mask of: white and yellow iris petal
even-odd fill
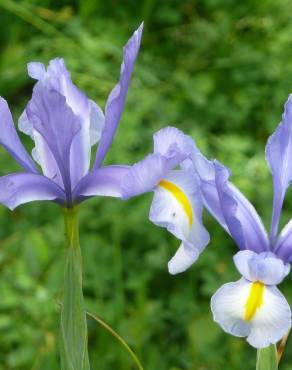
[[[154,198],[151,206],[150,215],[150,220],[157,225],[164,227],[183,242],[182,243],[175,255],[168,264],[169,272],[173,274],[185,271],[198,257],[200,253],[209,242],[209,235],[203,225],[201,220],[202,216],[202,202],[195,174],[184,171],[170,171],[166,178],[161,180],[154,194]]]
[[[248,281],[243,278],[241,280],[223,285],[213,296],[211,300],[211,307],[214,319],[226,332],[239,337],[247,337],[247,341],[253,346],[257,348],[263,348],[278,341],[287,333],[291,326],[291,312],[290,307],[285,298],[276,286],[268,286],[259,281],[253,282]]]
[[[160,187],[168,192],[177,202],[186,217],[188,221],[189,226],[191,227],[193,223],[193,211],[192,206],[190,200],[184,190],[184,189],[174,183],[174,182],[165,179],[160,181],[159,186]]]

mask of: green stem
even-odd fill
[[[257,359],[256,370],[277,370],[278,368],[277,354],[277,350],[276,345],[269,345],[271,346],[265,348],[257,350]]]
[[[77,212],[77,206],[69,209],[64,209],[65,234],[67,243],[65,272],[64,277],[64,288],[63,303],[61,307],[61,364],[62,370],[90,370],[88,354],[87,333],[86,311],[85,311],[82,287],[82,260],[79,239],[79,228]]]

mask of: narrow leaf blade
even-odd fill
[[[257,353],[257,363],[256,370],[278,370],[277,353],[276,345],[269,345],[271,346],[261,349],[259,349]]]

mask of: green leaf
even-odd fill
[[[64,291],[63,302],[61,310],[61,344],[60,349],[62,370],[90,370],[88,354],[87,326],[82,287],[82,261],[79,240],[77,209],[65,209],[65,226],[68,245],[64,281]]]
[[[259,349],[257,353],[257,361],[256,370],[278,370],[277,353],[276,345],[269,345],[271,346],[261,349]]]

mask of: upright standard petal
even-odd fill
[[[120,197],[122,196],[121,185],[121,181],[126,174],[129,170],[129,166],[115,165],[107,166],[94,170],[89,173],[78,183],[73,192],[73,201],[78,203],[84,200],[89,197],[96,196],[103,196]]]
[[[36,163],[40,165],[44,175],[55,182],[60,186],[63,187],[63,182],[61,174],[55,159],[48,145],[40,133],[35,130],[34,129],[32,124],[29,120],[25,110],[21,115],[18,121],[18,126],[20,131],[31,137],[35,144],[35,146],[32,150],[32,156]]]
[[[22,204],[38,200],[53,200],[64,205],[66,199],[64,191],[55,183],[42,175],[31,173],[15,173],[6,176],[0,177],[0,202],[12,210]]]
[[[170,274],[175,274],[185,271],[191,264],[195,262],[199,255],[209,242],[209,235],[202,222],[202,215],[203,207],[198,180],[194,173],[187,172],[180,170],[175,170],[169,172],[160,182],[155,192],[150,211],[150,219],[153,223],[166,229],[182,241],[182,243],[175,255],[169,262],[168,266]]]
[[[32,160],[24,147],[21,142],[17,134],[13,121],[12,116],[7,103],[1,96],[0,99],[0,143],[15,159],[24,169],[30,172],[37,172],[36,168]]]
[[[214,166],[213,162],[204,157],[194,144],[191,153],[190,158],[182,162],[181,166],[183,170],[190,171],[195,171],[199,177],[201,190],[202,195],[204,204],[207,209],[211,214],[224,229],[230,234],[229,230],[222,212],[221,205],[215,180],[215,173]]]
[[[80,129],[81,123],[79,117],[73,113],[72,109],[67,105],[66,100],[61,94],[54,90],[52,90],[50,86],[46,86],[43,81],[39,81],[34,88],[32,98],[27,107],[26,112],[29,120],[33,125],[34,129],[41,135],[46,142],[52,153],[60,171],[62,177],[64,188],[68,198],[68,202],[71,203],[70,158],[70,149],[74,137]]]
[[[282,207],[286,191],[292,179],[292,96],[290,95],[285,105],[282,121],[279,125],[274,133],[272,134],[267,143],[266,150],[266,158],[272,173],[273,178],[274,192],[273,207],[270,237],[273,244],[275,243],[278,230],[279,221]]]
[[[81,122],[80,129],[73,139],[70,151],[70,164],[71,182],[73,188],[81,178],[89,171],[91,151],[91,145],[95,144],[99,138],[103,127],[104,119],[101,109],[93,102],[88,99],[85,94],[76,87],[72,82],[70,74],[65,65],[64,60],[60,58],[51,60],[46,71],[43,64],[34,62],[28,65],[28,71],[30,76],[42,82],[65,97],[67,103],[74,113],[79,117]],[[50,165],[48,161],[42,160],[43,164]],[[38,143],[37,147],[40,147],[40,143]]]
[[[287,334],[291,326],[291,312],[290,307],[285,298],[276,286],[267,286],[260,282],[250,282],[242,278],[241,280],[223,285],[213,296],[211,300],[211,307],[213,314],[214,321],[222,327],[224,331],[238,337],[247,337],[247,341],[255,348],[264,348],[271,344],[274,344]]]
[[[290,220],[286,226],[283,229],[277,241],[274,249],[274,253],[286,263],[291,263],[292,261],[292,220]]]
[[[97,168],[101,165],[110,146],[119,123],[124,106],[133,69],[140,46],[143,27],[143,22],[138,29],[134,33],[124,48],[123,53],[123,60],[120,73],[120,80],[110,93],[105,106],[105,123],[96,155],[96,161],[94,167]]]
[[[242,276],[246,279],[252,282],[260,281],[267,285],[279,285],[288,274],[290,270],[290,265],[285,263],[279,258],[271,252],[265,252],[258,254],[252,251],[246,250],[237,253],[234,257],[234,262],[237,269]]]
[[[43,64],[38,62],[34,62],[28,63],[27,67],[29,76],[37,80],[42,81],[53,89],[58,92],[66,98],[67,103],[71,108],[75,114],[79,115],[80,117],[84,115],[88,116],[88,99],[85,94],[76,87],[73,83],[71,79],[70,73],[67,69],[64,60],[61,58],[55,58],[50,61],[47,70]]]
[[[248,249],[258,253],[270,250],[267,236],[263,225],[260,218],[254,208],[246,198],[242,195],[238,189],[228,182],[229,176],[229,171],[222,165],[218,162],[214,160],[215,177],[216,185],[220,202],[222,212],[231,235],[241,250]]]
[[[55,59],[50,61],[47,71],[47,75],[46,79],[50,81],[51,86],[57,91],[64,96],[68,105],[72,110],[74,114],[80,118],[80,129],[73,138],[70,150],[70,170],[71,184],[72,188],[76,185],[79,180],[88,172],[90,164],[91,145],[90,144],[90,125],[91,105],[89,100],[84,93],[77,88],[72,82],[70,74],[65,65],[64,60],[60,58]]]

